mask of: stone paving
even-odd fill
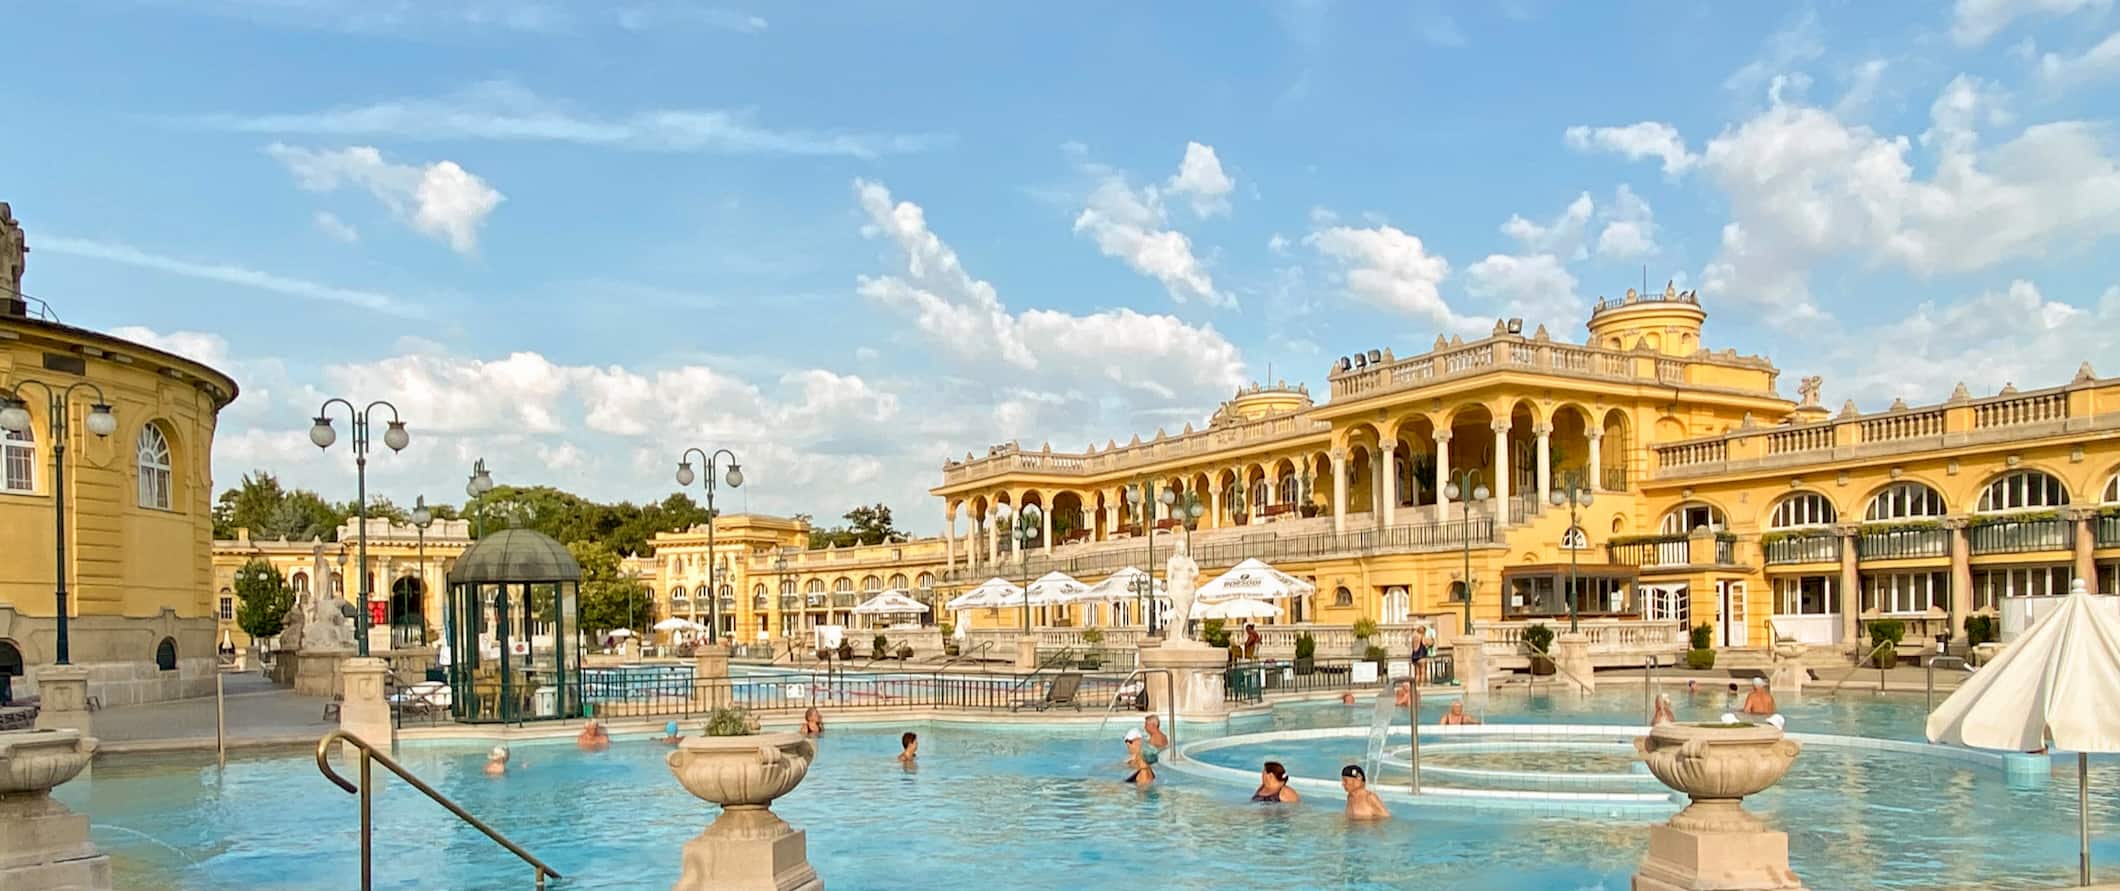
[[[223,674],[227,737],[231,747],[309,743],[337,727],[337,720],[324,718],[325,699],[295,694],[252,672]],[[106,753],[168,749],[212,749],[215,737],[215,702],[212,696],[102,709],[93,714],[93,733]]]

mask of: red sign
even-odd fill
[[[379,626],[384,624],[386,620],[385,613],[386,603],[382,601],[372,601],[368,603],[369,609],[371,626]]]

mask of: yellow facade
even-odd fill
[[[852,607],[886,590],[897,589],[921,601],[933,599],[944,564],[944,542],[937,539],[844,548],[809,549],[810,527],[803,520],[747,514],[716,517],[711,551],[705,525],[679,532],[658,534],[651,542],[653,554],[632,562],[642,579],[654,589],[659,616],[686,618],[707,626],[718,621],[722,636],[742,645],[806,638],[810,629],[824,624],[853,625]],[[710,568],[717,568],[720,586],[710,585]]]
[[[438,641],[444,624],[446,576],[456,559],[474,543],[469,520],[435,520],[423,531],[409,524],[394,524],[384,519],[368,520],[367,567],[371,618],[381,617],[370,629],[371,650],[420,646]],[[339,529],[333,542],[252,539],[248,530],[238,529],[236,539],[213,541],[214,614],[217,621],[215,640],[244,651],[253,643],[235,620],[241,605],[235,574],[254,559],[264,559],[296,593],[297,598],[324,594],[358,600],[359,578],[352,566],[357,562],[359,521],[351,519]]]
[[[18,652],[28,670],[15,691],[34,692],[36,674],[56,658],[55,501],[50,400],[37,382],[73,394],[64,401],[68,432],[64,461],[66,562],[71,663],[89,670],[89,692],[107,706],[211,692],[214,642],[210,455],[218,412],[237,396],[237,384],[219,371],[153,348],[28,314],[22,301],[0,300],[0,393],[20,397],[32,418],[27,440],[0,432],[0,472],[0,645]],[[91,434],[86,417],[96,401],[110,404],[117,428],[106,437]]]

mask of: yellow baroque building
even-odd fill
[[[370,647],[372,651],[432,646],[443,638],[445,598],[434,593],[446,589],[446,577],[458,557],[473,544],[470,520],[435,519],[426,529],[373,517],[367,521],[367,571],[369,586]],[[357,600],[359,579],[351,565],[358,563],[360,520],[348,518],[330,542],[253,539],[248,529],[237,529],[237,538],[213,541],[214,614],[217,621],[217,641],[242,651],[253,643],[235,620],[242,603],[235,575],[253,560],[263,560],[291,588],[298,600],[319,594]]]
[[[69,661],[88,672],[88,692],[106,706],[210,694],[215,666],[210,456],[218,412],[237,397],[237,383],[216,369],[147,346],[61,323],[40,303],[34,313],[20,291],[25,246],[7,205],[0,202],[0,397],[18,399],[31,419],[26,433],[0,431],[0,672],[12,673],[16,695],[35,694],[38,674],[58,658],[55,562],[66,566]],[[60,393],[66,424],[63,515],[55,511],[51,394]],[[97,402],[109,405],[116,428],[106,436],[92,433],[88,418]],[[65,531],[65,553],[56,555],[58,529]]]
[[[805,638],[818,625],[854,625],[853,607],[885,590],[898,590],[940,611],[935,596],[945,564],[944,542],[940,538],[844,548],[809,549],[810,527],[804,520],[748,514],[715,517],[711,546],[707,526],[656,535],[651,541],[653,554],[628,560],[628,568],[654,589],[659,618],[677,617],[720,628],[720,636],[743,645]]]

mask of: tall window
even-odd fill
[[[1252,506],[1254,515],[1263,515],[1267,507],[1271,491],[1271,485],[1264,480],[1258,480],[1252,488]]]
[[[1280,491],[1279,500],[1284,504],[1295,504],[1299,501],[1300,493],[1300,478],[1294,474],[1282,479],[1279,485]]]
[[[234,597],[225,595],[220,597],[218,603],[220,620],[225,621],[229,621],[234,619]]]
[[[0,435],[0,490],[25,493],[34,491],[35,450],[32,429],[19,432],[7,431]]]
[[[934,577],[932,573],[928,572],[923,572],[916,577],[916,587],[921,590],[931,590],[934,586]]]
[[[850,578],[842,577],[835,580],[833,584],[833,588],[834,592],[842,593],[851,592],[853,589],[853,582]]]
[[[171,509],[171,452],[166,438],[154,424],[150,423],[142,427],[137,443],[138,489],[138,504],[143,507],[166,510]]]
[[[1975,571],[1972,578],[1973,598],[1973,610],[1997,608],[2002,597],[2049,596],[2066,594],[2073,577],[2072,567],[2066,565],[2053,565],[1986,569]]]
[[[669,597],[672,603],[677,604],[681,604],[687,602],[688,598],[686,589],[682,586],[672,587]]]
[[[1776,595],[1776,615],[1837,615],[1841,611],[1834,576],[1813,575],[1796,577],[1781,577],[1774,579]]]
[[[901,573],[897,573],[890,576],[888,587],[894,590],[904,590],[907,586],[907,579],[905,575]]]
[[[879,576],[869,575],[863,578],[861,585],[862,590],[866,592],[873,592],[881,590],[882,586],[882,581]]]
[[[2022,470],[2009,473],[1989,484],[1979,497],[1976,510],[1980,512],[1997,512],[2067,506],[2069,502],[2067,491],[2059,479],[2041,471]]]
[[[792,595],[797,593],[797,587],[795,581],[791,579],[783,579],[779,585],[779,590],[782,595]]]
[[[1919,482],[1899,482],[1889,486],[1872,498],[1866,511],[1865,520],[1874,522],[1907,519],[1941,517],[1948,512],[1942,495],[1933,488]]]
[[[2110,504],[2120,503],[2120,473],[2116,473],[2106,484],[2101,494],[2101,503]]]
[[[1892,615],[1926,614],[1930,609],[1948,609],[1950,584],[1948,571],[1929,571],[1925,572],[1869,573],[1862,575],[1862,608],[1865,612],[1873,610]]]
[[[710,591],[707,585],[702,584],[696,587],[693,593],[697,601],[704,602],[708,601],[710,597]]]
[[[305,594],[310,593],[310,578],[307,573],[298,571],[292,576],[291,585],[294,591],[298,594]]]
[[[1833,504],[1824,496],[1813,492],[1801,492],[1788,496],[1777,503],[1770,517],[1769,528],[1780,529],[1827,525],[1835,522],[1836,514]]]
[[[1665,534],[1690,534],[1693,530],[1704,526],[1714,531],[1719,531],[1726,527],[1727,521],[1721,510],[1710,505],[1699,503],[1688,503],[1673,510],[1664,516],[1659,531]]]

